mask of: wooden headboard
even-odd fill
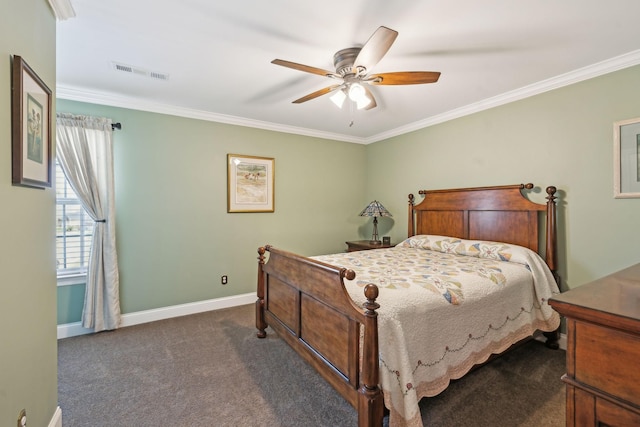
[[[526,247],[541,254],[552,272],[556,271],[556,209],[555,198],[556,188],[552,186],[547,187],[547,204],[539,204],[531,201],[523,195],[522,190],[531,190],[535,185],[530,184],[441,190],[419,191],[425,198],[416,205],[413,194],[409,194],[409,209],[408,236],[424,234],[441,235],[473,240],[497,241],[514,244]],[[542,254],[539,248],[540,233],[539,222],[540,211],[546,211],[546,224],[544,236],[545,250]]]

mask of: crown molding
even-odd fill
[[[56,98],[65,99],[70,101],[87,102],[92,104],[107,105],[111,107],[117,107],[175,116],[233,125],[313,137],[338,141],[351,142],[358,144],[364,144],[364,139],[335,133],[318,131],[318,130],[285,125],[223,114],[213,113],[206,111],[198,110],[151,102],[135,98],[130,98],[108,93],[91,91],[71,86],[58,85],[56,89]]]
[[[527,86],[456,109],[393,129],[373,136],[365,140],[365,144],[368,144],[404,134],[472,114],[520,100],[573,84],[640,64],[640,49],[620,56],[585,67]]]
[[[493,97],[434,116],[365,138],[356,137],[304,128],[197,110],[149,102],[144,100],[106,93],[102,93],[69,86],[60,85],[56,87],[56,98],[138,110],[241,126],[353,143],[368,144],[380,141],[442,123],[513,102],[586,80],[640,64],[640,49],[620,56],[604,61]],[[48,0],[56,2],[69,0]]]
[[[271,122],[262,121],[192,109],[145,101],[140,99],[120,96],[115,94],[93,91],[71,86],[60,85],[56,86],[56,97],[62,99],[137,110],[221,123],[286,133],[354,143],[365,144],[365,139],[341,134],[320,131],[306,128],[284,125]]]
[[[57,20],[60,21],[75,17],[76,15],[70,0],[48,0],[48,1],[54,12],[54,14]]]

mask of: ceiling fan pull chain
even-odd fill
[[[354,103],[352,102],[348,102],[349,106],[350,118],[349,127],[351,127],[354,125],[355,121],[354,114],[355,116]]]

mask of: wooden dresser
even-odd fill
[[[564,293],[550,300],[549,304],[567,319],[567,372],[562,378],[566,385],[566,425],[583,427],[594,426],[640,426],[640,264],[631,267]]]

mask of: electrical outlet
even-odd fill
[[[221,283],[222,285],[226,285],[228,283],[228,279],[227,275],[223,275],[221,278]]]
[[[27,425],[27,421],[26,410],[24,409],[22,409],[19,414],[17,422],[17,427],[26,427]]]

